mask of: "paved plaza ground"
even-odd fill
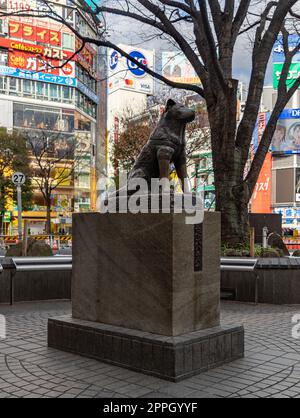
[[[222,320],[228,324],[244,323],[246,334],[246,353],[245,358],[178,383],[171,383],[152,377],[71,354],[58,351],[47,347],[47,318],[70,313],[70,302],[47,302],[43,303],[27,303],[17,304],[12,307],[0,305],[0,313],[6,316],[7,328],[7,338],[0,341],[0,398],[15,397],[74,397],[88,398],[119,397],[166,398],[248,397],[300,397],[300,341],[292,338],[292,318],[294,314],[300,314],[300,306],[282,306],[256,305],[228,302],[222,303]]]

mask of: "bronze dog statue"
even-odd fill
[[[138,157],[129,175],[129,180],[133,178],[144,178],[150,186],[151,178],[169,178],[170,164],[174,163],[175,169],[184,189],[184,181],[187,177],[186,158],[186,154],[185,131],[187,123],[192,122],[195,117],[195,112],[181,104],[177,103],[170,98],[167,102],[165,110],[156,127]]]

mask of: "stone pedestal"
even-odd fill
[[[75,214],[73,220],[73,231],[72,318],[49,319],[49,346],[85,355],[171,380],[176,381],[233,359],[243,356],[243,327],[221,328],[220,320],[220,213],[205,213],[203,225],[189,225],[185,223],[186,214],[98,214]]]

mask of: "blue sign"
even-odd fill
[[[273,138],[272,143],[272,152],[279,152],[285,154],[300,154],[300,109],[285,109],[281,114],[279,118]]]
[[[300,119],[300,109],[285,109],[281,114],[279,118],[280,119]]]
[[[99,98],[95,93],[82,83],[78,80],[77,81],[77,87],[79,90],[93,101],[98,104],[99,102]]]
[[[0,76],[9,76],[13,77],[26,79],[43,82],[56,84],[63,85],[71,87],[77,87],[84,94],[97,104],[99,103],[99,97],[95,93],[82,83],[75,78],[68,77],[64,76],[53,75],[39,72],[35,72],[26,70],[21,70],[17,68],[8,67],[4,66],[0,66]]]
[[[254,149],[255,153],[257,151],[261,137],[263,133],[262,131],[261,133],[261,128],[259,123],[259,119],[257,118],[256,124],[254,130],[252,138],[252,142]],[[270,117],[270,113],[268,112],[266,112],[265,116],[265,120],[264,122],[266,126],[269,121]]]
[[[135,64],[128,59],[127,60],[127,64],[128,68],[132,73],[134,75],[137,77],[141,77],[145,75],[145,70],[144,70],[140,68]],[[129,55],[136,60],[141,64],[145,66],[149,65],[148,64],[146,57],[139,51],[132,51]]]
[[[17,68],[13,68],[4,66],[0,66],[0,75],[5,76],[9,76],[37,81],[45,82],[73,87],[76,87],[78,81],[74,78],[63,76],[53,75],[44,73],[25,70],[21,70]]]
[[[281,35],[274,44],[272,57],[273,59],[273,63],[284,63],[285,61],[285,57],[283,43],[283,39]],[[290,35],[289,38],[289,49],[292,50],[298,46],[300,42],[300,36],[298,35]],[[293,63],[295,63],[300,62],[300,51],[298,51],[293,58]]]
[[[118,52],[117,51],[113,51],[110,57],[110,63],[109,61],[110,68],[111,70],[115,70],[118,64],[119,58]]]

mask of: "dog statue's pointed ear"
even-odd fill
[[[165,111],[166,113],[170,108],[176,104],[176,102],[174,100],[170,99],[169,98],[166,104]]]

